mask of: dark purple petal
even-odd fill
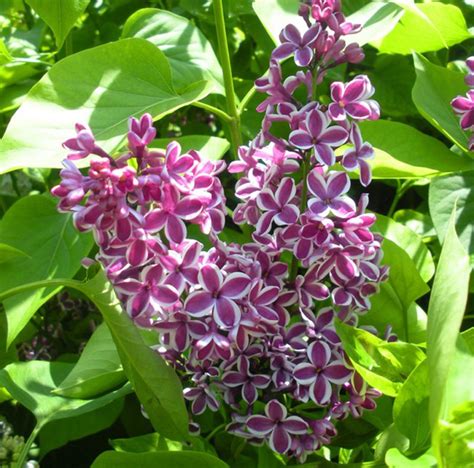
[[[251,284],[251,281],[249,277],[243,273],[230,273],[225,279],[220,289],[220,296],[226,297],[232,299],[239,299],[247,294]]]
[[[191,315],[198,317],[209,315],[209,314],[215,303],[215,299],[213,298],[211,294],[206,291],[197,291],[189,295],[184,305],[184,309]]]
[[[249,431],[257,435],[265,435],[269,434],[272,430],[275,424],[274,424],[273,420],[267,417],[259,415],[249,417],[246,424]]]
[[[295,62],[298,66],[303,67],[305,67],[309,65],[313,57],[313,50],[309,47],[304,47],[296,50],[295,55]]]
[[[296,366],[293,372],[293,376],[298,383],[305,385],[310,385],[314,380],[317,374],[314,366],[310,364],[303,363]]]
[[[304,149],[310,149],[313,145],[313,140],[311,136],[305,131],[301,130],[295,130],[290,133],[289,140],[290,144],[297,148]]]
[[[167,222],[165,226],[165,231],[166,237],[176,244],[180,244],[184,239],[186,235],[186,228],[184,222],[174,214],[170,214],[167,219]]]
[[[311,344],[308,348],[308,356],[310,360],[315,367],[319,369],[325,368],[329,361],[331,357],[331,351],[328,345],[325,342],[317,341]]]
[[[221,273],[219,269],[216,265],[212,264],[205,264],[200,270],[198,276],[199,282],[201,286],[211,293],[217,293],[220,289],[223,282],[223,278]]]
[[[235,387],[243,385],[248,379],[248,377],[240,373],[236,372],[228,372],[223,375],[223,376],[222,380],[225,385],[229,387]]]
[[[216,305],[214,318],[218,324],[220,326],[224,328],[231,328],[238,324],[239,320],[240,322],[241,313],[240,309],[234,301],[225,297],[221,297],[216,300]]]
[[[287,432],[294,434],[305,434],[308,429],[308,424],[298,416],[289,416],[281,424]]]
[[[291,445],[291,439],[289,435],[282,425],[277,425],[272,432],[269,441],[269,445],[271,449],[281,454],[286,453],[289,449]]]
[[[294,44],[288,43],[283,43],[275,49],[273,50],[272,54],[272,58],[277,59],[275,60],[280,60],[284,59],[289,56],[296,50],[296,46]]]
[[[319,162],[328,166],[331,166],[335,164],[335,155],[333,149],[328,144],[324,143],[317,143],[315,146],[315,157]]]
[[[273,399],[266,405],[265,412],[269,418],[273,420],[274,421],[280,421],[284,419],[286,417],[287,413],[286,407],[281,404],[278,400]]]
[[[242,387],[241,394],[242,392],[242,397],[248,404],[252,404],[257,400],[258,396],[257,390],[256,389],[254,385],[250,382],[246,382]]]
[[[311,385],[310,390],[310,395],[314,402],[320,405],[325,405],[329,400],[331,396],[332,390],[331,386],[329,382],[323,375],[319,374],[315,382]]]
[[[348,176],[345,172],[331,172],[328,178],[327,183],[327,190],[328,198],[332,199],[338,197],[343,194],[344,194],[349,190],[350,186],[350,180]]]
[[[349,380],[353,372],[341,364],[331,364],[324,369],[323,373],[326,378],[330,381],[336,384],[343,384]]]

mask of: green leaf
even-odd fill
[[[2,243],[0,243],[0,263],[4,263],[9,262],[18,258],[24,257],[28,257],[29,256],[22,251],[16,248],[6,244]]]
[[[470,466],[473,460],[472,445],[474,438],[474,421],[472,417],[474,413],[474,401],[470,401],[456,407],[452,419],[448,422],[442,422],[440,426],[439,436],[440,452],[443,466]]]
[[[430,392],[430,405],[429,414],[432,427],[436,424],[437,419],[445,415],[445,405],[443,401],[448,375],[456,350],[456,341],[466,306],[470,270],[469,261],[464,249],[457,236],[455,228],[455,214],[453,210],[443,245],[433,286],[428,311],[427,351],[429,370]]]
[[[432,220],[429,214],[409,209],[403,209],[395,212],[393,218],[397,222],[404,225],[411,230],[416,233],[423,238],[428,237],[432,237],[436,235],[436,234]]]
[[[154,140],[150,145],[150,147],[157,148],[165,148],[172,141],[176,141],[180,144],[183,153],[194,149],[200,153],[205,158],[211,160],[217,160],[221,159],[230,147],[229,141],[223,138],[215,137],[204,135],[187,135],[175,138],[162,138]]]
[[[66,153],[61,147],[62,142],[74,135],[74,126],[77,122],[90,125],[98,141],[107,151],[115,151],[124,139],[129,117],[149,112],[157,120],[179,108],[201,99],[209,93],[208,81],[190,82],[187,88],[178,92],[173,87],[168,61],[162,52],[145,39],[132,38],[106,44],[74,54],[55,64],[45,76],[32,88],[24,102],[11,119],[0,145],[0,173],[23,167],[60,167]],[[88,161],[81,161],[84,166]]]
[[[403,337],[405,341],[417,344],[422,344],[426,342],[427,315],[425,311],[414,302],[406,311],[390,283],[385,283],[380,286],[380,292],[370,298],[372,306],[368,313],[360,317],[360,325],[374,326],[382,335],[389,325],[398,337]],[[406,338],[407,330],[408,328],[408,335]]]
[[[182,388],[179,380],[174,371],[158,354],[145,344],[139,330],[123,309],[115,295],[111,285],[105,278],[103,273],[99,273],[95,278],[79,287],[99,309],[111,333],[122,362],[124,370],[156,431],[168,438],[175,440],[182,440],[188,436],[188,416],[182,393]]]
[[[360,126],[364,139],[372,144],[375,150],[375,158],[371,163],[374,178],[401,178],[406,179],[428,177],[445,173],[474,169],[474,161],[465,156],[460,156],[451,151],[438,140],[423,133],[408,125],[393,121],[377,120],[379,121],[361,122]]]
[[[426,282],[430,280],[434,274],[435,268],[431,253],[424,243],[421,237],[409,228],[383,215],[377,214],[377,220],[373,227],[374,232],[379,232],[386,238],[393,242],[404,250],[411,258],[422,279]]]
[[[375,445],[374,456],[375,460],[383,460],[386,454],[389,449],[394,447],[404,452],[405,452],[409,445],[409,440],[400,432],[395,424],[392,424],[384,430],[380,435]]]
[[[411,459],[402,454],[397,448],[392,448],[387,451],[385,458],[386,465],[390,468],[435,468],[438,466],[435,457],[429,453],[426,453],[415,459]]]
[[[470,171],[462,174],[455,174],[434,178],[429,188],[429,206],[430,212],[436,231],[441,243],[445,239],[449,224],[451,213],[456,205],[456,229],[461,243],[466,250],[470,255],[474,254],[474,229],[472,221],[474,216],[474,194],[472,188],[474,185],[474,172]]]
[[[351,41],[362,45],[382,39],[393,30],[404,13],[403,8],[395,3],[371,2],[348,17],[347,20],[353,23],[362,25],[362,30],[355,34],[351,35]]]
[[[0,39],[0,65],[3,65],[7,63],[12,61],[13,59],[8,50],[3,40],[4,39]]]
[[[130,393],[131,389],[128,384],[117,390],[91,400],[79,399],[72,399],[52,394],[52,392],[70,371],[73,365],[68,363],[60,362],[30,361],[10,364],[0,371],[0,384],[6,388],[13,397],[34,414],[40,427],[49,422],[78,416],[102,407]]]
[[[53,31],[58,49],[60,49],[71,30],[90,2],[90,0],[25,0]]]
[[[212,81],[215,91],[224,94],[223,77],[221,67],[210,43],[198,28],[188,19],[170,12],[153,8],[146,8],[137,11],[127,20],[123,28],[122,38],[134,37],[146,39],[159,48],[167,57],[172,70],[173,82],[177,87],[186,87],[188,84],[202,79]]]
[[[160,438],[162,438],[161,434],[156,433],[152,433],[130,438],[116,439],[110,440],[110,444],[115,451],[122,452],[130,452],[134,453],[153,452],[160,450]]]
[[[459,119],[454,112],[450,104],[451,100],[459,95],[463,95],[467,92],[468,88],[464,81],[464,74],[459,72],[453,71],[433,64],[421,55],[414,54],[414,64],[417,77],[415,83],[412,93],[413,101],[421,115],[436,128],[456,144],[464,151],[467,151],[468,140],[467,133],[462,130],[459,124]]]
[[[111,334],[105,323],[102,323],[94,332],[81,354],[79,359],[69,375],[65,379],[57,388],[54,393],[68,397],[77,398],[90,398],[110,390],[125,382],[126,378],[121,364],[120,359]]]
[[[302,17],[298,16],[297,14],[300,2],[297,0],[279,0],[275,2],[275,0],[254,0],[252,6],[256,14],[271,38],[272,38],[275,44],[280,44],[279,35],[282,29],[290,23],[293,24],[302,32],[306,31],[308,28]]]
[[[421,343],[425,341],[426,319],[425,313],[413,302],[430,290],[418,271],[414,262],[405,250],[389,239],[385,239],[382,246],[384,254],[382,262],[390,267],[390,271],[388,281],[382,284],[379,292],[370,298],[372,306],[368,313],[360,316],[360,324],[375,326],[382,334],[385,330],[386,326],[390,325],[395,333],[406,341]],[[417,252],[413,248],[412,255]],[[393,238],[398,239],[394,234]]]
[[[396,342],[387,343],[368,332],[345,324],[341,322],[336,322],[336,329],[345,350],[355,368],[368,383],[389,396],[396,396],[403,383],[411,372],[425,357],[424,353],[416,346],[408,343]]]
[[[412,372],[401,388],[395,400],[393,410],[393,416],[395,424],[401,433],[405,435],[410,441],[410,450],[413,454],[429,447],[431,430],[428,416],[430,391],[428,362],[425,358]]]
[[[108,451],[101,454],[93,463],[91,468],[109,468],[112,466],[115,468],[129,468],[133,466],[138,466],[142,468],[170,467],[177,468],[187,468],[192,466],[194,468],[225,468],[229,466],[226,463],[211,455],[202,452],[184,451],[181,452],[177,451],[161,451],[146,453],[133,453]]]
[[[25,283],[54,278],[70,278],[74,276],[80,267],[80,260],[89,253],[93,242],[92,235],[78,233],[71,221],[71,215],[58,213],[55,201],[45,196],[33,195],[19,200],[8,210],[0,223],[0,241],[24,252],[28,257],[18,257],[14,260],[3,264],[0,270],[0,293]],[[22,293],[4,301],[8,325],[6,340],[8,347],[41,305],[57,292],[58,288],[45,288],[31,292]]]
[[[39,434],[39,444],[42,457],[51,451],[66,444],[71,441],[76,440],[101,431],[110,427],[119,416],[123,408],[123,399],[119,399],[99,409],[74,417],[73,422],[66,419],[48,422],[42,429]]]
[[[472,37],[467,28],[466,21],[460,9],[455,6],[439,2],[421,3],[416,4],[409,1],[402,0],[397,2],[405,11],[402,18],[389,34],[379,41],[373,41],[373,45],[377,47],[381,53],[402,54],[410,54],[414,51],[423,52],[435,51],[452,46]]]
[[[379,103],[384,115],[385,114],[396,117],[403,117],[417,115],[417,110],[412,101],[411,93],[416,77],[411,57],[396,55],[383,54],[377,56],[373,68],[368,74],[371,81],[375,89],[374,99]],[[393,3],[389,3],[384,6],[393,6]]]

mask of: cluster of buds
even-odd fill
[[[366,187],[372,178],[367,160],[374,156],[372,147],[363,141],[357,121],[378,118],[380,108],[371,98],[374,90],[366,76],[358,76],[346,84],[340,82],[331,84],[332,103],[326,107],[315,100],[315,88],[329,68],[345,62],[358,62],[364,57],[357,44],[346,45],[342,37],[359,29],[344,19],[337,0],[315,0],[303,4],[300,10],[308,29],[302,33],[290,24],[281,33],[281,44],[272,55],[269,75],[256,81],[257,89],[269,95],[257,109],[265,113],[261,133],[247,146],[239,148],[239,159],[228,166],[229,173],[243,173],[236,185],[236,196],[240,201],[233,214],[233,222],[255,227],[247,242],[242,244],[222,242],[220,234],[225,229],[226,202],[218,174],[225,169],[225,163],[206,161],[195,150],[182,155],[179,143],[173,142],[163,151],[148,147],[156,135],[150,115],[130,119],[127,153],[115,159],[98,146],[89,128],[77,125],[77,136],[64,143],[71,152],[61,173],[62,182],[51,191],[60,199],[59,210],[72,212],[78,230],[93,231],[99,250],[98,258],[123,305],[137,325],[155,330],[161,339],[157,351],[175,368],[185,387],[184,394],[194,415],[217,410],[222,404],[232,409],[228,431],[258,445],[265,442],[276,452],[302,460],[336,436],[335,421],[350,416],[359,417],[364,410],[374,409],[379,392],[367,385],[352,367],[335,329],[335,319],[357,327],[359,316],[370,308],[370,297],[387,277],[387,268],[381,265],[381,237],[370,231],[376,216],[365,211],[369,198],[364,194],[357,203],[349,196],[350,180],[347,171],[359,170],[361,183]],[[304,69],[282,81],[281,60],[293,55],[297,66]],[[210,249],[188,235],[189,225],[194,223],[210,239]],[[83,175],[70,160],[94,155],[87,175]],[[271,124],[276,121],[288,123],[287,138],[271,134]],[[306,89],[306,102],[297,101],[293,93],[302,86]],[[341,145],[348,145],[339,156],[336,151]]]
[[[468,147],[469,151],[474,151],[474,55],[466,60],[466,65],[468,69],[468,73],[465,78],[465,82],[470,88],[465,97],[463,96],[458,96],[454,99],[451,102],[454,112],[460,116],[460,125],[462,129],[469,132],[469,140]]]

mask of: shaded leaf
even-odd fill
[[[78,288],[95,304],[102,314],[115,342],[125,372],[155,429],[164,436],[174,440],[182,440],[188,436],[188,416],[182,393],[181,384],[173,369],[165,363],[163,359],[144,342],[138,329],[123,309],[110,284],[106,279],[103,273],[100,273],[88,283],[81,284]]]
[[[465,156],[460,156],[451,151],[438,140],[423,133],[408,125],[397,122],[382,120],[362,122],[360,126],[364,139],[372,144],[375,149],[375,158],[371,163],[374,178],[421,178],[457,171],[465,171],[474,169],[474,161]]]
[[[435,51],[452,46],[472,37],[467,28],[466,21],[460,9],[453,5],[449,5],[439,2],[419,3],[403,1],[395,2],[405,10],[402,18],[389,34],[380,41],[372,43],[383,53],[411,54],[412,51],[421,52]]]
[[[395,424],[401,433],[408,437],[410,441],[410,451],[415,453],[429,447],[431,431],[428,415],[429,407],[429,399],[430,391],[428,361],[424,360],[415,368],[401,388],[394,402],[393,413]]]
[[[133,453],[108,451],[101,454],[92,464],[92,468],[109,468],[112,466],[115,468],[128,468],[132,466],[138,466],[142,468],[170,467],[177,468],[187,468],[191,466],[194,468],[225,468],[229,466],[226,463],[211,455],[202,452],[184,451],[180,452],[174,451],[170,452],[166,451],[161,451],[146,453]]]
[[[210,90],[207,81],[191,82],[187,88],[178,92],[173,88],[168,61],[161,51],[144,39],[130,38],[88,49],[68,57],[54,65],[46,75],[32,88],[24,102],[11,119],[0,145],[0,173],[23,167],[60,167],[67,153],[61,147],[62,142],[73,136],[75,123],[89,124],[100,144],[108,151],[114,151],[121,145],[130,115],[139,116],[146,112],[150,112],[155,120],[208,94]],[[88,161],[80,161],[84,166]]]
[[[101,323],[90,338],[80,356],[78,361],[70,373],[58,387],[54,393],[68,397],[77,398],[90,398],[102,393],[110,390],[125,382],[126,378],[121,364],[120,359],[111,334],[105,323]]]
[[[128,384],[119,389],[92,400],[76,399],[65,398],[51,393],[70,371],[74,365],[62,362],[30,361],[10,364],[0,371],[0,384],[4,386],[14,398],[34,414],[40,427],[49,422],[78,416],[102,407],[122,397],[131,392],[131,388]]]
[[[52,450],[61,447],[71,441],[76,440],[101,431],[111,426],[119,416],[123,407],[123,399],[119,399],[99,409],[74,417],[74,421],[63,420],[52,421],[46,424],[39,433],[39,444],[42,457]]]
[[[210,43],[193,22],[183,17],[167,11],[154,8],[146,8],[137,11],[129,17],[124,26],[122,34],[122,38],[133,37],[146,39],[159,48],[169,60],[173,77],[173,83],[178,87],[185,87],[190,83],[203,79],[212,81],[216,92],[224,95],[223,79],[221,67]]]
[[[377,220],[373,228],[373,232],[378,232],[404,250],[411,258],[422,279],[426,282],[430,280],[434,274],[435,268],[431,253],[424,243],[421,237],[409,228],[383,215],[377,214]]]
[[[430,389],[430,405],[429,412],[431,427],[435,425],[437,420],[445,414],[445,410],[443,402],[448,375],[456,350],[456,341],[462,320],[467,299],[470,269],[467,255],[457,236],[455,228],[455,217],[453,212],[451,217],[439,260],[437,272],[434,280],[428,312],[427,347]]]
[[[414,54],[414,64],[417,77],[412,92],[413,101],[421,115],[442,133],[465,151],[467,151],[468,138],[467,133],[462,130],[459,124],[459,119],[454,112],[450,104],[451,100],[458,95],[464,95],[467,91],[467,86],[464,81],[464,74],[459,72],[453,71],[433,64],[421,55]]]
[[[415,345],[399,342],[388,343],[366,331],[346,325],[341,322],[336,322],[336,328],[346,352],[355,368],[368,383],[389,396],[396,396],[402,385],[410,373],[425,357],[424,353]]]
[[[460,241],[464,248],[470,255],[474,254],[474,229],[472,221],[474,217],[474,172],[470,171],[462,174],[452,174],[440,177],[434,178],[429,188],[429,204],[430,214],[437,232],[440,242],[444,241],[448,229],[451,213],[456,205],[456,230]]]
[[[9,262],[17,258],[22,257],[27,257],[29,256],[22,251],[16,248],[6,244],[2,243],[0,243],[0,263],[4,263]]]
[[[33,195],[19,200],[8,210],[0,223],[0,241],[24,252],[27,256],[19,257],[12,261],[2,264],[0,271],[0,292],[34,281],[55,278],[72,278],[79,269],[81,259],[88,254],[92,246],[93,240],[91,235],[79,233],[74,227],[71,221],[72,216],[58,213],[55,201],[45,196]],[[6,340],[8,347],[40,306],[59,290],[57,288],[45,288],[20,294],[4,301],[8,325]]]
[[[60,49],[73,26],[85,10],[91,0],[25,0],[53,31],[58,49]]]

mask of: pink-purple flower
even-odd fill
[[[304,420],[297,416],[288,416],[286,408],[277,400],[271,400],[265,407],[265,416],[255,415],[247,419],[247,426],[250,432],[258,436],[265,436],[268,440],[269,446],[275,451],[282,454],[289,450],[291,445],[292,435],[306,433],[308,429],[308,425]]]
[[[368,78],[363,76],[358,76],[348,83],[336,82],[331,84],[331,97],[333,101],[328,108],[328,113],[331,119],[335,121],[344,121],[348,116],[356,120],[360,120],[369,119],[373,120],[378,118],[380,114],[379,107],[375,100],[370,99],[375,91]]]

